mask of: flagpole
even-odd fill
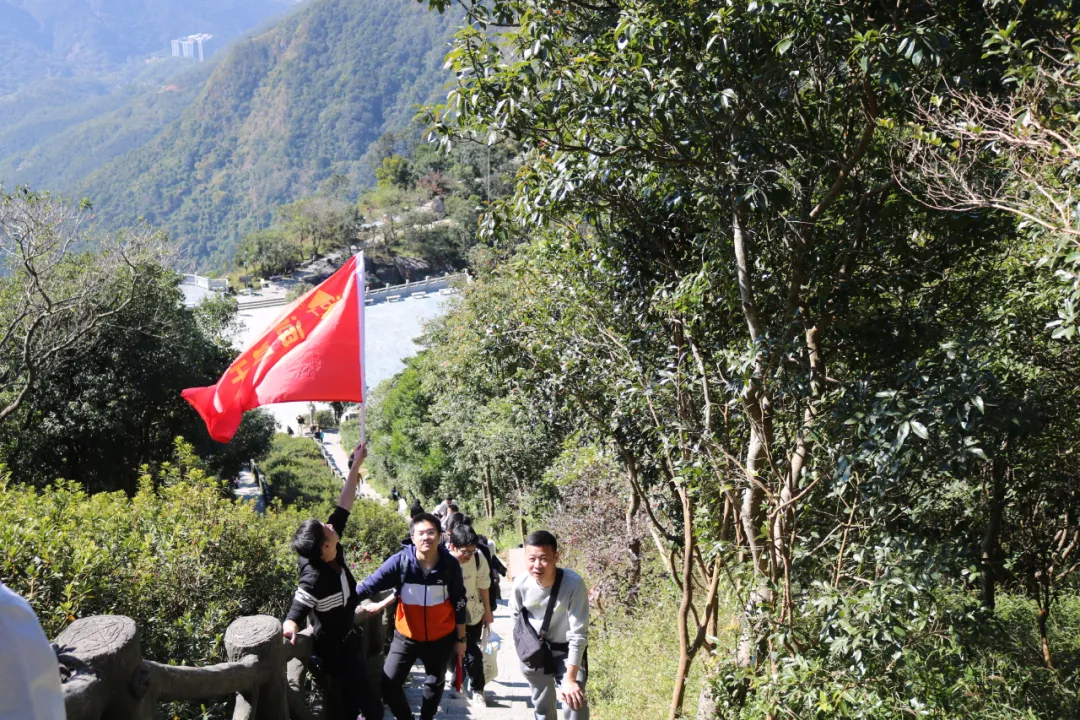
[[[366,398],[367,400],[365,351],[366,343],[365,320],[366,309],[365,286],[366,279],[364,255],[362,249],[357,255],[356,272],[359,336],[361,402],[360,415],[361,426],[360,431],[360,444],[366,443]]]

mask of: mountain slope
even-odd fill
[[[362,159],[369,145],[385,131],[405,126],[419,104],[436,97],[450,77],[440,66],[456,20],[428,11],[412,0],[319,0],[261,35],[237,44],[214,70],[201,93],[178,118],[142,146],[94,172],[74,190],[91,198],[100,216],[108,225],[129,224],[142,218],[169,231],[192,260],[226,259],[237,239],[250,230],[269,223],[274,206],[311,192],[332,173],[365,179],[368,173]]]
[[[127,61],[154,53],[167,55],[170,51],[169,40],[195,33],[209,33],[215,36],[205,48],[209,52],[224,47],[224,43],[249,31],[265,19],[288,9],[293,4],[288,0],[0,0],[0,61],[5,69],[0,74],[0,97],[52,75],[100,75],[114,71]]]

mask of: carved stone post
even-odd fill
[[[137,627],[133,619],[123,616],[103,615],[77,619],[56,638],[59,660],[71,673],[63,685],[67,717],[71,720],[125,720],[142,718],[141,704],[132,693],[131,684],[142,661]]]
[[[282,642],[282,625],[277,619],[269,616],[260,615],[241,618],[233,622],[228,628],[225,635],[225,646],[230,662],[238,662],[246,656],[256,656],[259,661],[261,681],[257,687],[237,693],[233,720],[289,720],[286,678],[286,654]]]

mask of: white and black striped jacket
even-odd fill
[[[300,580],[287,617],[301,627],[312,610],[315,642],[315,654],[323,663],[336,664],[346,650],[344,641],[354,627],[354,612],[359,600],[354,579],[347,565],[342,546],[338,543],[336,562],[341,571],[335,572],[328,562],[317,560],[299,559]],[[341,537],[344,533],[349,512],[338,506],[332,513],[328,522]]]

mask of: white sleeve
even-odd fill
[[[50,643],[28,603],[0,582],[0,636],[4,639],[0,646],[0,720],[64,720],[66,715],[57,659]]]
[[[491,576],[490,566],[482,552],[478,550],[474,556],[478,558],[476,580],[476,585],[477,589],[490,589],[491,583]]]
[[[573,586],[566,600],[569,624],[569,628],[567,632],[567,641],[569,645],[569,651],[567,661],[569,665],[581,666],[583,657],[588,641],[589,613],[589,602],[587,589],[583,581],[579,579]]]

